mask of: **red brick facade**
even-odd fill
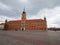
[[[27,12],[23,11],[21,20],[17,20],[13,21],[15,20],[7,22],[7,19],[5,22],[5,28],[3,29],[8,30],[47,30],[47,23],[46,18],[42,19],[38,19],[28,20],[26,18],[26,13]]]

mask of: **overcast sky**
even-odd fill
[[[20,20],[21,19],[21,15],[24,8],[25,7],[27,15],[27,19],[41,19],[42,18],[43,20],[44,16],[48,19],[47,20],[48,27],[60,27],[60,0],[24,0],[26,1],[22,0],[0,0],[0,22],[4,22],[6,20],[4,19],[13,20],[18,20],[16,19]]]

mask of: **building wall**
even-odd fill
[[[24,23],[24,26],[22,26],[23,24],[22,25],[21,21],[11,21],[6,23],[6,28],[5,26],[6,30],[22,30],[22,28],[25,28],[25,30],[46,30],[47,28],[47,24],[45,20],[26,20]]]
[[[38,20],[34,21],[30,21],[26,22],[26,26],[25,24],[26,28],[26,30],[47,30],[47,26],[46,21],[42,20],[43,21],[40,20],[36,21]]]
[[[9,21],[11,22],[7,22],[6,25],[5,30],[20,30],[21,26],[21,22],[19,21]]]

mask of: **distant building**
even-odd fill
[[[2,23],[0,25],[0,30],[3,30],[4,29],[4,25],[6,24]]]
[[[60,31],[60,28],[51,27],[53,28],[48,28],[48,30],[55,31]]]
[[[13,21],[15,20],[9,21],[6,20],[4,25],[4,29],[7,30],[47,30],[47,22],[45,16],[44,19],[37,19],[27,20],[26,18],[26,14],[25,9],[22,14],[22,16],[21,20],[17,20]]]

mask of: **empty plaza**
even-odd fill
[[[5,31],[1,30],[0,33],[0,45],[60,45],[60,31],[36,31],[38,30],[34,31]]]

